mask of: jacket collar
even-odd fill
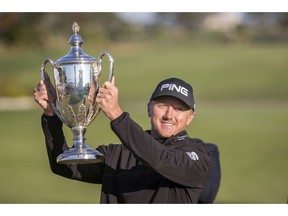
[[[187,139],[189,137],[187,131],[185,130],[181,132],[176,135],[172,136],[168,138],[156,138],[157,141],[165,145],[170,145],[178,141],[181,141]],[[151,134],[151,130],[146,131],[150,134]]]

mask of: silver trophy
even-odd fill
[[[41,66],[41,71],[42,79],[45,80],[44,72],[46,63],[50,63],[52,67],[54,82],[54,86],[56,94],[56,102],[50,102],[50,104],[56,114],[63,123],[72,130],[73,136],[73,146],[69,149],[65,151],[57,157],[57,163],[64,164],[75,164],[96,163],[103,160],[103,155],[96,150],[90,148],[85,142],[85,133],[87,128],[100,112],[100,107],[96,102],[96,98],[99,88],[101,71],[102,59],[106,54],[109,58],[110,64],[110,68],[108,80],[111,81],[113,76],[114,62],[112,55],[107,52],[102,52],[99,57],[99,60],[86,54],[81,47],[83,41],[81,37],[78,33],[80,29],[79,25],[75,21],[72,26],[73,33],[70,38],[69,42],[71,48],[68,54],[59,59],[55,62],[49,59],[44,60]]]

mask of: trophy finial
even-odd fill
[[[71,36],[69,42],[70,45],[75,46],[82,46],[80,45],[84,42],[83,41],[81,37],[78,33],[80,31],[80,27],[77,22],[73,22],[72,27],[73,34]]]
[[[73,22],[72,27],[72,31],[76,34],[78,34],[76,33],[80,31],[80,27],[77,22]]]

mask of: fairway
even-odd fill
[[[219,192],[215,203],[287,203],[288,187],[287,157],[288,149],[287,141],[288,115],[288,46],[270,45],[204,46],[184,45],[180,46],[142,45],[134,46],[130,45],[122,46],[117,45],[109,47],[115,60],[115,76],[120,95],[120,103],[127,112],[145,129],[149,129],[149,120],[146,113],[146,104],[155,86],[161,79],[174,76],[186,79],[194,88],[196,104],[196,117],[188,128],[189,136],[200,138],[207,142],[216,143],[220,150],[222,178]],[[36,105],[30,109],[16,111],[0,110],[0,131],[1,141],[0,162],[0,203],[99,203],[101,185],[88,184],[67,179],[55,175],[50,171],[40,122],[41,110]],[[26,55],[15,53],[9,56],[0,56],[0,71],[1,79],[11,79],[32,94],[34,88],[40,78],[40,64],[43,59],[50,57],[55,60],[65,54],[65,50],[61,53],[43,53],[39,51],[27,51]],[[118,139],[111,131],[107,118],[101,113],[89,127],[87,131],[87,142],[90,147],[96,147],[100,144],[119,143]],[[71,131],[64,127],[65,133],[68,143],[72,143]],[[22,58],[19,64],[11,64],[14,60]],[[93,51],[90,47],[86,53],[93,55]]]

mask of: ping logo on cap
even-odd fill
[[[189,92],[186,88],[179,85],[178,87],[176,84],[172,84],[166,83],[168,84],[163,84],[160,89],[160,91],[165,90],[173,91],[175,90],[180,93],[184,95],[184,96],[188,96],[188,92]]]

